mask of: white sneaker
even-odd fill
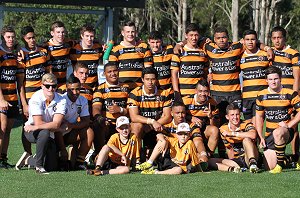
[[[258,172],[258,168],[256,164],[252,164],[251,166],[250,164],[249,171],[252,173],[257,173]]]
[[[46,174],[44,175],[49,174],[43,167],[36,167],[36,173],[39,174]]]
[[[24,152],[16,164],[15,167],[16,170],[19,170],[26,165],[26,160],[29,159],[27,158],[31,156],[29,153],[25,152]]]

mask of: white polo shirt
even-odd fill
[[[72,102],[67,95],[67,92],[62,95],[65,98],[66,102],[66,113],[64,119],[70,123],[76,123],[78,118],[81,117],[85,117],[90,115],[89,111],[88,100],[84,97],[80,95],[75,102]]]
[[[65,115],[66,111],[66,101],[62,96],[55,92],[54,94],[55,94],[54,98],[48,106],[46,106],[46,97],[45,97],[42,89],[34,93],[29,101],[29,116],[28,121],[24,124],[27,125],[34,124],[33,117],[33,116],[38,115],[42,115],[42,120],[45,122],[52,122],[53,120],[53,116],[56,114],[60,114]],[[54,138],[54,134],[52,131],[50,134],[50,138]]]

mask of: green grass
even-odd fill
[[[258,174],[251,174],[247,172],[238,174],[232,173],[214,171],[210,173],[198,173],[186,175],[169,176],[157,175],[143,175],[136,173],[125,175],[110,175],[99,177],[85,175],[85,171],[63,172],[54,172],[48,175],[39,175],[35,174],[34,170],[25,170],[17,171],[13,169],[8,170],[0,169],[0,197],[77,197],[175,197],[262,197],[266,198],[271,197],[300,197],[300,173],[291,169],[285,170],[282,174],[272,175],[267,172],[263,172]],[[9,162],[16,163],[23,152],[20,138],[21,136],[21,128],[17,127],[12,131],[9,152]]]

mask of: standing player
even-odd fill
[[[255,144],[255,142],[257,135],[255,128],[251,122],[240,121],[240,111],[239,107],[238,107],[233,104],[229,104],[226,109],[227,115],[226,113],[226,118],[228,122],[220,127],[220,133],[226,147],[228,157],[234,161],[242,168],[249,168],[250,173],[257,173],[258,171],[257,163],[258,157],[258,150]]]
[[[219,133],[218,127],[219,121],[219,110],[216,103],[209,95],[209,86],[206,80],[203,79],[198,81],[194,90],[195,94],[189,95],[182,98],[184,104],[185,104],[187,111],[187,120],[190,121],[200,128],[201,133],[198,134],[204,141],[206,148],[206,150],[211,157],[215,150],[218,143]]]
[[[192,24],[188,25],[186,29],[185,35],[187,43],[183,48],[183,51],[179,54],[173,55],[171,65],[172,82],[173,88],[175,92],[179,92],[183,96],[187,96],[185,95],[193,94],[197,83],[200,79],[204,79],[207,73],[208,65],[208,61],[206,53],[201,49],[199,48],[198,43],[197,45],[200,35],[199,36],[200,29],[196,24],[192,23]]]
[[[15,32],[13,28],[9,26],[3,26],[1,33],[1,37],[2,43],[0,47],[0,75],[1,73],[0,82],[0,126],[1,124],[0,133],[0,150],[1,154],[0,159],[0,168],[9,168],[14,167],[8,163],[7,153],[9,144],[10,137],[10,133],[14,123],[16,117],[19,113],[18,102],[17,90],[16,81],[18,81],[18,90],[23,81],[17,77],[17,73],[21,70],[18,70],[17,57],[15,46]]]
[[[243,81],[242,98],[243,100],[242,105],[242,109],[243,115],[245,120],[252,122],[255,127],[255,108],[257,93],[264,89],[268,86],[265,80],[265,70],[269,65],[268,57],[266,52],[259,49],[257,45],[258,41],[256,31],[252,30],[245,30],[243,37],[245,47],[245,51],[242,56],[240,60],[240,65],[242,73]]]
[[[153,62],[152,56],[150,51],[147,46],[147,44],[136,40],[136,28],[134,22],[127,22],[123,27],[121,33],[123,37],[123,41],[118,45],[113,48],[110,54],[109,62],[118,66],[119,70],[119,80],[121,83],[125,83],[129,85],[130,89],[131,90],[137,87],[142,85],[141,75],[142,73],[142,68],[152,66]]]
[[[299,88],[300,84],[299,82],[300,78],[300,72],[299,68],[300,64],[300,58],[299,60],[300,55],[298,51],[294,49],[290,46],[286,44],[286,31],[283,27],[277,26],[272,29],[271,34],[271,39],[274,47],[272,48],[274,52],[275,57],[272,65],[281,69],[282,73],[282,82],[283,87],[292,89],[297,92],[299,92]],[[296,127],[294,138],[291,143],[292,147],[292,153],[294,154],[292,157],[294,162],[297,162],[299,157],[298,155],[299,151],[299,133]]]
[[[61,21],[57,21],[52,24],[50,29],[52,38],[46,43],[43,47],[47,49],[50,56],[50,59],[48,65],[50,66],[48,70],[56,76],[57,76],[58,86],[59,87],[67,82],[66,81],[66,74],[68,65],[70,60],[69,59],[69,53],[71,48],[74,44],[73,41],[66,41],[65,38],[66,30],[64,25]]]
[[[265,70],[268,88],[263,90],[259,92],[256,102],[256,125],[258,134],[260,138],[260,147],[264,148],[264,155],[266,159],[265,167],[271,170],[270,173],[281,173],[284,165],[285,157],[285,151],[286,145],[293,139],[295,128],[300,120],[300,99],[297,92],[292,90],[293,89],[285,88],[281,85],[281,79],[282,73],[280,69],[273,66],[268,68]],[[264,119],[266,119],[266,131],[263,137],[263,129]],[[298,112],[292,120],[291,115],[294,109]],[[300,167],[299,161],[297,164],[297,168]]]
[[[125,116],[120,116],[116,121],[116,129],[118,133],[114,134],[109,140],[107,144],[103,147],[98,155],[96,166],[95,170],[88,170],[86,174],[98,176],[100,175],[115,174],[125,174],[130,172],[130,167],[135,167],[135,165],[139,163],[140,154],[139,150],[140,146],[140,142],[136,136],[132,132],[131,134],[131,129],[129,119]]]
[[[96,88],[98,85],[98,76],[97,74],[99,62],[102,57],[103,53],[103,49],[101,45],[99,43],[95,42],[94,41],[95,34],[95,30],[93,26],[87,25],[85,25],[81,27],[80,32],[81,39],[80,43],[76,44],[70,51],[70,58],[72,62],[73,67],[78,63],[82,63],[88,66],[89,72],[88,77],[86,80],[85,84],[91,87],[92,88]]]
[[[150,47],[153,58],[153,64],[154,68],[158,71],[158,82],[159,86],[157,86],[161,89],[167,89],[171,87],[172,86],[171,77],[171,72],[170,68],[171,64],[171,60],[173,55],[173,49],[172,45],[163,46],[163,41],[161,33],[157,31],[152,31],[149,36],[148,39],[148,43]]]
[[[152,67],[148,67],[143,69],[142,76],[143,85],[134,89],[129,95],[128,102],[129,110],[129,114],[132,121],[132,125],[131,123],[133,133],[140,139],[142,138],[144,134],[154,130],[155,131],[160,133],[163,129],[163,125],[164,125],[172,121],[171,112],[171,89],[165,90],[158,89],[156,85],[158,75],[156,70]]]
[[[46,49],[36,46],[35,34],[34,29],[30,26],[26,26],[21,30],[22,38],[23,43],[24,42],[25,46],[21,48],[19,59],[18,57],[19,64],[22,68],[22,72],[17,75],[24,81],[21,85],[20,96],[21,103],[24,116],[24,122],[26,122],[29,116],[28,111],[28,102],[32,95],[41,88],[41,81],[42,77],[45,73],[48,61],[49,61],[49,57]],[[21,162],[32,154],[31,149],[31,145],[25,137],[24,134],[24,129],[22,132],[22,141],[25,152],[16,165],[17,168]]]
[[[93,104],[92,108],[93,116],[94,121],[93,122],[95,134],[94,144],[95,148],[94,156],[98,154],[100,150],[104,145],[112,134],[116,133],[116,119],[121,116],[124,116],[128,114],[127,105],[127,100],[129,93],[129,85],[119,82],[119,71],[116,65],[108,63],[104,65],[104,73],[106,81],[98,86],[94,93],[93,98]]]

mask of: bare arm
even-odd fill
[[[171,70],[171,77],[173,89],[175,91],[180,92],[179,87],[179,80],[178,75],[179,71],[177,70],[173,70],[175,69]]]
[[[55,114],[53,117],[53,121],[51,122],[44,122],[42,119],[42,115],[34,115],[33,117],[34,125],[25,125],[24,127],[25,131],[29,131],[27,132],[33,131],[46,129],[50,130],[54,132],[59,129],[60,126],[64,117],[64,115],[62,114]]]
[[[159,119],[156,121],[162,125],[164,125],[170,123],[172,120],[171,111],[171,107],[164,107],[163,109],[163,113],[160,119]]]
[[[90,121],[90,116],[86,116],[84,117],[80,117],[80,121],[75,123],[70,123],[68,122],[67,124],[68,128],[75,129],[80,129],[84,128],[89,127]]]

